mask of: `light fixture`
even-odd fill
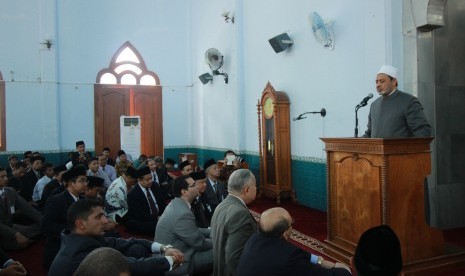
[[[204,84],[208,83],[208,82],[213,80],[213,76],[209,73],[205,73],[199,76],[200,81]]]
[[[232,15],[230,11],[225,11],[221,14],[222,18],[223,16],[226,23],[229,23],[229,20],[231,20],[231,23],[234,24],[235,20],[233,15]]]
[[[281,34],[270,39],[269,38],[269,42],[275,52],[278,53],[283,51],[290,47],[294,43],[291,39],[287,33],[283,33]]]
[[[46,46],[48,50],[50,50],[52,45],[53,45],[53,43],[51,39],[45,39],[44,42],[41,43],[41,44]]]

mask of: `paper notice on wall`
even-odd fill
[[[120,132],[121,145],[121,149],[125,151],[126,154],[131,156],[133,160],[139,158],[141,151],[141,129],[140,116],[120,116],[120,126],[121,134]]]

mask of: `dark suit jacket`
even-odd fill
[[[43,189],[41,200],[40,200],[43,205],[45,206],[45,204],[48,198],[52,195],[52,191],[61,186],[57,179],[54,178],[48,183],[44,186],[44,191]],[[64,186],[63,189],[61,192],[65,191],[64,190]]]
[[[270,275],[279,276],[295,276],[314,275],[318,276],[335,275],[352,275],[347,270],[340,268],[326,269],[319,265],[310,263],[310,253],[304,251],[281,238],[271,237],[256,233],[251,236],[245,246],[238,266],[235,275],[248,276],[266,276]]]
[[[62,246],[51,266],[48,275],[51,276],[71,276],[77,269],[79,265],[86,256],[95,249],[102,247],[110,247],[121,252],[123,254],[125,254],[129,247],[136,244],[144,246],[150,251],[151,242],[144,240],[131,239],[129,240],[114,238],[104,238],[102,237],[96,238],[74,234],[67,234],[62,237]],[[157,257],[139,258],[127,257],[130,267],[131,275],[163,275],[164,272],[170,270],[170,265],[167,259],[163,257]]]
[[[196,198],[191,204],[192,211],[194,214],[196,221],[197,226],[200,228],[206,228],[210,227],[211,215],[212,215],[208,208],[208,207],[200,198]]]
[[[132,190],[128,194],[128,212],[126,216],[127,220],[126,225],[129,231],[134,232],[138,232],[143,234],[154,235],[154,234],[158,219],[154,220],[150,211],[150,207],[144,192],[141,188],[137,183]],[[156,202],[158,206],[159,217],[162,214],[166,206],[165,202],[162,195],[159,187],[152,185],[151,190],[155,197]]]
[[[206,178],[205,182],[206,184],[206,189],[205,193],[201,194],[201,199],[204,203],[208,204],[211,208],[211,212],[210,217],[213,215],[214,211],[218,205],[222,200],[221,197],[224,199],[228,194],[226,185],[223,182],[217,181],[217,192],[216,194],[212,187],[209,178]]]
[[[0,248],[0,269],[2,269],[5,262],[11,259],[6,253],[6,251],[5,253],[1,247]]]
[[[67,226],[66,218],[69,207],[75,202],[74,199],[69,192],[66,190],[59,194],[49,197],[45,205],[43,217],[41,225],[41,232],[45,235],[46,239],[44,247],[43,263],[46,268],[50,266],[60,248],[61,242],[60,238],[62,232]]]
[[[22,189],[20,193],[20,194],[25,200],[29,202],[33,200],[32,199],[33,190],[37,182],[42,176],[42,172],[39,173],[39,178],[31,168],[23,177],[21,180],[22,184]]]
[[[0,236],[5,237],[9,237],[13,238],[17,230],[12,229],[13,221],[13,215],[10,208],[14,205],[15,213],[20,213],[26,217],[39,224],[42,218],[41,214],[27,203],[23,198],[19,196],[15,189],[10,187],[4,187],[4,196],[6,200],[6,205],[0,204]]]

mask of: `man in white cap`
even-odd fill
[[[413,137],[426,137],[431,136],[431,127],[424,114],[422,105],[417,98],[409,94],[403,92],[397,89],[398,83],[398,69],[389,65],[383,65],[377,74],[376,81],[376,87],[377,91],[381,97],[377,99],[371,104],[368,122],[367,129],[363,137],[368,138],[390,138]]]

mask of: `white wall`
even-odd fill
[[[209,70],[203,61],[204,50],[211,47],[219,48],[225,56],[225,71],[230,74],[231,83],[226,85],[216,76],[212,84],[202,85],[198,80],[193,89],[196,106],[205,111],[194,123],[195,127],[194,143],[199,145],[240,149],[254,152],[258,151],[257,111],[256,104],[268,80],[279,91],[285,91],[289,96],[291,103],[291,118],[307,111],[319,111],[323,106],[329,114],[323,119],[318,115],[309,115],[306,120],[291,122],[292,155],[323,157],[323,145],[318,137],[350,137],[354,135],[355,121],[354,107],[370,92],[375,94],[374,80],[377,71],[383,63],[392,63],[391,18],[391,1],[340,0],[336,1],[270,1],[262,0],[248,1],[238,0],[233,3],[226,1],[202,0],[192,6],[192,23],[191,46],[193,73],[198,75]],[[334,22],[335,48],[332,52],[316,42],[313,36],[309,16],[312,11],[316,11],[324,18]],[[268,39],[287,31],[295,43],[289,50],[276,54],[269,44]],[[368,111],[367,107],[359,110],[359,134],[363,134],[366,127]],[[220,16],[222,10],[230,10],[235,13],[236,21],[234,25],[225,23]]]
[[[323,106],[329,114],[323,119],[318,115],[309,115],[306,120],[291,122],[292,154],[298,156],[323,157],[322,144],[318,137],[352,136],[354,132],[354,107],[367,94],[374,91],[374,77],[381,64],[399,60],[400,42],[390,38],[397,35],[400,23],[399,1],[377,0],[305,0],[256,0],[252,1],[200,0],[195,1],[181,0],[102,1],[38,0],[28,2],[0,0],[0,68],[7,83],[7,151],[31,149],[73,149],[75,140],[84,139],[90,149],[94,146],[93,84],[99,71],[108,66],[115,51],[126,41],[130,41],[143,57],[149,70],[157,72],[163,86],[164,146],[182,146],[187,145],[212,148],[229,148],[252,152],[258,152],[257,113],[256,104],[268,80],[279,91],[285,91],[291,100],[291,118],[307,111],[319,111]],[[222,76],[215,76],[214,82],[204,85],[198,80],[198,76],[210,70],[204,61],[204,52],[211,47],[218,48],[225,56],[224,70],[229,76],[229,84],[224,84]],[[331,51],[318,44],[313,37],[309,16],[315,10],[324,18],[334,22],[335,50]],[[275,54],[267,40],[286,31],[294,41],[294,45],[287,51]],[[359,111],[359,134],[363,133],[367,122],[368,106]],[[220,15],[224,10],[232,10],[236,19],[236,24],[226,23]],[[39,43],[50,37],[54,44],[49,52]],[[10,71],[14,71],[15,82],[11,82]]]

